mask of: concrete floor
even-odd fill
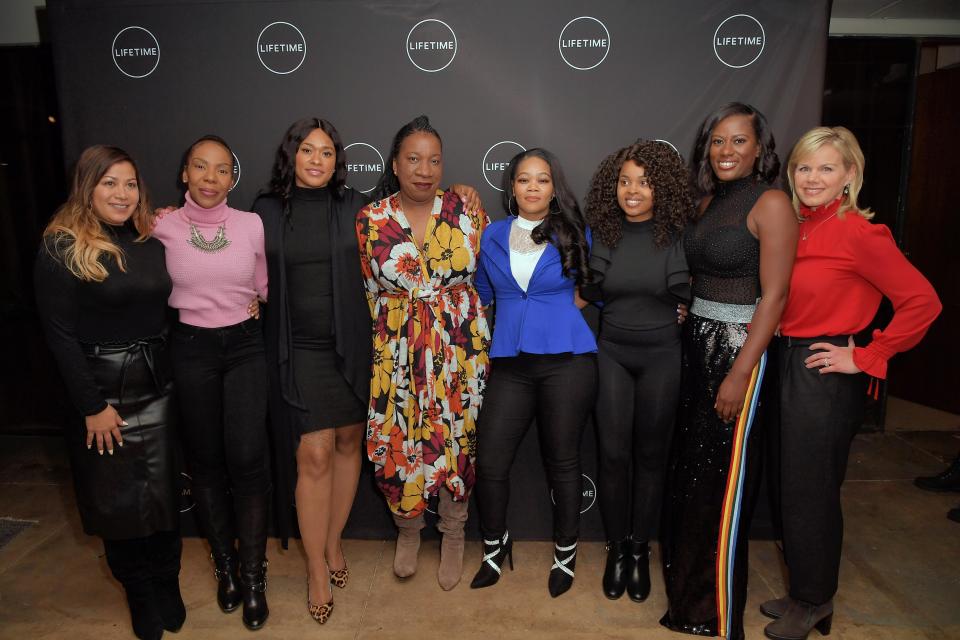
[[[320,628],[306,613],[303,553],[297,546],[284,553],[275,539],[269,543],[269,600],[272,614],[264,629],[253,635],[242,627],[239,612],[224,616],[215,605],[215,584],[204,543],[197,539],[185,540],[181,585],[189,614],[179,639],[276,638],[372,638],[384,633],[396,639],[450,636],[456,638],[680,638],[657,625],[665,605],[657,550],[653,558],[653,591],[646,604],[606,600],[599,591],[604,555],[601,543],[582,544],[572,591],[554,601],[545,588],[552,554],[548,542],[520,542],[515,547],[516,572],[506,571],[497,587],[472,592],[467,583],[480,562],[480,543],[468,542],[463,582],[451,592],[442,592],[435,579],[439,553],[435,542],[424,545],[418,574],[403,584],[391,574],[393,542],[349,540],[343,544],[352,574],[346,590],[335,590],[336,608],[329,623]],[[856,439],[844,492],[846,537],[832,637],[846,639],[929,639],[960,638],[960,526],[945,519],[946,510],[960,503],[960,494],[934,495],[913,488],[913,476],[938,473],[960,448],[960,430],[867,434]],[[81,533],[61,441],[54,438],[1,436],[0,441],[0,516],[37,521],[0,550],[0,637],[23,639],[60,638],[103,640],[132,637],[121,588],[110,578],[99,541]],[[767,620],[756,610],[760,601],[783,594],[783,571],[776,542],[758,541],[751,544],[747,636],[760,639]]]

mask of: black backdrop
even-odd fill
[[[687,156],[700,120],[718,105],[735,99],[752,103],[767,115],[784,156],[795,138],[820,120],[829,0],[798,3],[788,0],[689,0],[674,2],[547,0],[428,1],[376,0],[252,1],[123,0],[112,1],[48,0],[67,164],[71,164],[88,144],[107,143],[123,146],[136,157],[156,204],[176,203],[180,156],[188,143],[208,131],[228,139],[238,159],[237,184],[229,199],[233,207],[246,208],[268,177],[273,154],[288,123],[305,116],[320,116],[335,122],[348,148],[349,184],[364,191],[372,187],[398,127],[420,113],[427,113],[444,138],[445,183],[460,182],[477,186],[492,217],[502,217],[498,186],[504,163],[522,147],[546,146],[560,157],[573,187],[583,196],[594,168],[605,155],[639,137],[666,140]],[[550,503],[534,438],[527,437],[515,467],[511,528],[518,537],[550,538]],[[365,476],[346,534],[379,537],[392,531],[380,498]],[[603,538],[596,501],[594,437],[589,429],[584,441],[584,537]]]

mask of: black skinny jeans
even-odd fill
[[[187,457],[195,486],[216,489],[229,487],[237,496],[258,496],[267,492],[270,485],[267,462],[267,381],[266,364],[260,320],[250,319],[242,323],[220,328],[202,328],[180,323],[175,326],[172,339],[173,370],[183,421],[180,431],[185,442]]]
[[[827,342],[839,346],[847,346],[847,336],[807,339],[780,338],[781,412],[781,487],[780,491],[784,553],[789,575],[789,596],[816,606],[829,601],[837,591],[843,531],[840,491],[845,475],[851,442],[862,420],[867,376],[861,374],[851,375],[839,373],[820,374],[818,368],[807,369],[803,360],[814,353],[807,347],[816,342]]]
[[[658,536],[665,473],[669,446],[678,407],[681,365],[680,328],[676,325],[645,331],[625,330],[606,325],[602,328],[598,345],[598,390],[595,415],[597,440],[599,451],[599,505],[608,541],[619,541],[631,534],[635,540],[646,541]]]
[[[554,499],[554,537],[559,542],[569,543],[578,538],[582,491],[580,446],[583,430],[594,403],[596,387],[596,354],[521,354],[515,357],[496,358],[493,362],[478,425],[478,470],[477,485],[482,530],[486,538],[500,538],[507,529],[506,515],[510,492],[509,475],[517,450],[535,417],[541,453]]]

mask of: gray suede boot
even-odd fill
[[[439,502],[438,509],[440,517],[438,528],[443,535],[441,545],[441,557],[437,575],[441,588],[446,591],[452,590],[461,580],[463,565],[464,539],[464,526],[468,516],[468,500],[454,501],[449,491],[441,489],[439,493]]]
[[[420,532],[424,525],[424,519],[422,514],[412,518],[403,518],[394,514],[393,518],[398,530],[394,562],[394,574],[402,580],[416,574],[418,555],[420,544]]]

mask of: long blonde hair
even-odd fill
[[[148,238],[153,224],[145,187],[141,179],[139,169],[130,155],[118,147],[103,145],[96,145],[86,148],[78,160],[74,174],[71,192],[66,202],[55,213],[43,233],[48,250],[53,247],[68,270],[81,280],[103,282],[109,274],[102,260],[106,254],[114,259],[121,271],[125,271],[125,263],[122,250],[111,240],[93,209],[93,191],[111,166],[123,162],[129,162],[134,168],[139,190],[139,199],[131,219],[139,234],[137,241],[141,242]]]
[[[840,154],[843,160],[845,170],[855,168],[853,179],[846,187],[837,216],[842,219],[845,212],[852,210],[869,221],[875,214],[868,208],[860,208],[857,203],[857,198],[862,187],[865,162],[863,153],[855,136],[846,127],[817,127],[804,134],[796,143],[790,155],[787,166],[787,175],[792,196],[793,206],[799,220],[804,221],[799,213],[801,204],[797,195],[794,183],[794,173],[801,159],[817,151],[826,144],[832,145]]]

